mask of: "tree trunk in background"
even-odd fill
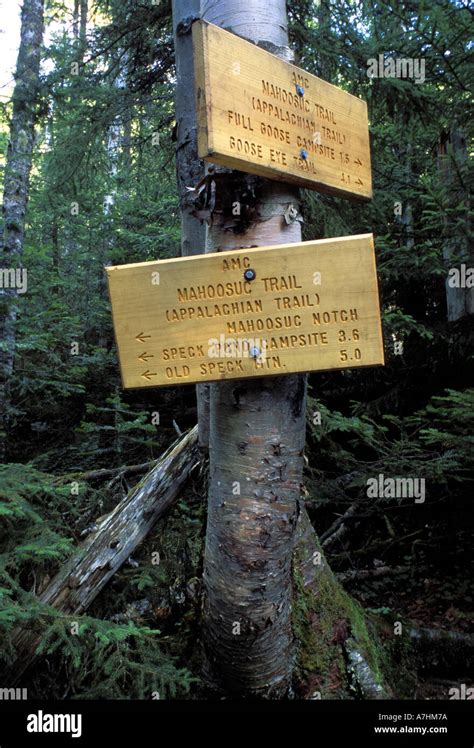
[[[326,38],[326,42],[328,43],[331,29],[331,11],[330,0],[320,0],[318,12],[318,21],[319,29]],[[320,77],[330,82],[332,81],[332,62],[324,50],[319,56],[319,61]]]
[[[88,0],[80,0],[80,15],[79,38],[81,50],[85,51],[87,43],[86,37],[87,31],[88,2]]]
[[[446,229],[444,241],[443,252],[447,274],[446,285],[447,314],[449,322],[453,322],[466,316],[474,314],[474,287],[450,285],[449,269],[459,268],[464,264],[466,268],[474,267],[474,250],[469,242],[470,231],[469,220],[469,191],[463,180],[466,175],[467,153],[466,139],[461,131],[454,125],[449,133],[443,133],[438,144],[438,166],[441,182],[447,190],[447,209],[453,211],[463,202],[465,207],[462,214],[458,213],[453,217],[447,216],[445,222]]]
[[[200,0],[173,0],[172,7],[176,74],[177,82],[175,100],[176,122],[176,163],[178,190],[181,218],[181,251],[183,256],[195,255],[205,252],[207,232],[207,225],[196,216],[196,195],[189,188],[195,187],[205,175],[204,163],[198,158],[193,59],[193,50],[191,30],[192,21],[200,17]],[[206,453],[209,441],[209,384],[197,384],[196,389],[200,448]]]
[[[81,61],[82,61],[87,45],[87,41],[86,37],[87,31],[88,0],[74,0],[73,19],[73,36],[75,40],[79,45],[80,55]]]
[[[405,168],[404,180],[410,191],[415,180],[413,173],[413,157],[412,134],[411,117],[409,112],[402,115],[404,129],[407,134],[406,140],[402,148],[400,156]],[[401,220],[404,230],[404,243],[408,249],[412,249],[415,245],[414,220],[413,211],[413,200],[406,196]]]
[[[205,597],[204,626],[207,677],[215,686],[234,696],[283,697],[289,689],[294,662],[294,651],[290,617],[292,589],[291,566],[302,474],[305,437],[306,376],[292,376],[212,383],[210,410],[210,480],[204,570]],[[210,191],[215,195],[208,247],[216,251],[301,241],[300,222],[296,220],[286,223],[284,215],[290,204],[299,208],[298,189],[238,172],[220,173]],[[203,18],[252,41],[287,60],[291,58],[288,42],[285,0],[208,0],[203,3]],[[232,204],[240,202],[240,216],[233,215]]]
[[[75,39],[78,39],[79,35],[79,0],[74,0],[73,21],[73,35]]]
[[[44,0],[24,0],[22,11],[21,37],[15,79],[15,86],[13,94],[13,110],[10,128],[10,138],[6,160],[4,181],[3,212],[2,280],[0,290],[0,462],[5,458],[7,418],[8,382],[13,372],[15,348],[15,331],[18,308],[16,300],[16,287],[12,281],[13,271],[21,266],[24,244],[25,222],[34,140],[34,129],[40,82],[39,77],[40,59],[44,22]]]

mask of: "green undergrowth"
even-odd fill
[[[82,484],[79,495],[72,496],[69,485],[29,466],[12,464],[0,467],[0,548],[0,678],[15,661],[16,653],[12,643],[13,634],[20,627],[37,630],[40,638],[35,650],[40,659],[23,676],[19,685],[28,688],[29,698],[171,699],[192,697],[199,684],[199,644],[197,630],[199,608],[204,509],[198,491],[191,481],[174,507],[157,525],[128,561],[114,576],[84,615],[65,614],[41,603],[38,596],[85,537],[81,534],[95,517],[89,515],[90,504],[111,507],[121,498]]]
[[[296,690],[304,697],[329,699],[352,698],[357,697],[357,691],[348,671],[347,655],[344,644],[351,637],[369,666],[376,684],[387,690],[387,683],[385,662],[386,656],[377,634],[361,605],[346,593],[331,571],[322,555],[315,582],[306,587],[298,565],[300,550],[296,554],[293,575],[294,591],[292,620],[294,633],[297,639]]]

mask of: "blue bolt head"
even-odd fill
[[[301,149],[300,153],[300,157],[304,160],[307,160],[309,155],[307,151],[305,149]]]
[[[305,89],[300,85],[298,84],[296,84],[296,91],[299,96],[304,96]]]
[[[256,274],[254,270],[252,269],[246,269],[244,273],[244,277],[246,281],[251,281],[255,279],[256,278]]]
[[[261,354],[261,352],[260,348],[256,347],[252,347],[249,352],[251,357],[255,359]]]

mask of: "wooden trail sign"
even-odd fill
[[[123,384],[125,388],[153,387],[221,380],[376,365],[384,363],[375,259],[372,234],[217,253],[106,268]]]
[[[194,59],[197,106],[199,156],[214,163],[324,192],[362,200],[371,200],[372,192],[367,106],[364,101],[275,56],[235,35],[209,23],[198,21],[193,24]]]

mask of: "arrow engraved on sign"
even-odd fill
[[[363,183],[361,179],[359,178],[360,179],[356,180],[356,184],[361,185],[363,185]]]
[[[146,335],[142,332],[137,335],[135,339],[136,339],[137,342],[145,343],[145,341],[146,339],[151,337],[151,335]]]
[[[362,161],[358,158],[354,160],[354,163],[360,165],[362,165]]]
[[[145,352],[139,356],[138,359],[139,360],[143,362],[145,362],[149,359],[154,357],[154,354],[148,354]]]
[[[142,375],[141,376],[149,381],[151,381],[151,378],[158,375],[157,374],[157,373],[150,372],[148,369],[146,372],[142,373]]]

